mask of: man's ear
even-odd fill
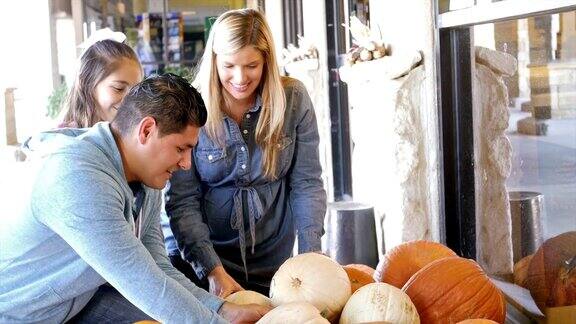
[[[145,144],[152,136],[157,130],[157,124],[154,118],[150,116],[145,116],[141,121],[138,126],[138,140],[140,144]]]

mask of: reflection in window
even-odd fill
[[[512,149],[512,161],[510,174],[506,181],[506,187],[510,195],[512,207],[512,219],[519,214],[519,222],[527,222],[533,234],[541,232],[544,240],[565,232],[576,230],[576,12],[563,13],[475,26],[473,36],[474,44],[510,54],[518,61],[518,69],[513,75],[502,77],[508,91],[510,117],[505,134],[510,141]],[[522,245],[529,245],[528,240],[539,240],[525,235],[522,239]],[[515,230],[521,225],[513,223],[513,240]]]

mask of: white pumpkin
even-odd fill
[[[322,317],[316,307],[306,302],[295,302],[281,305],[275,308],[263,316],[256,324],[275,324],[294,323],[317,324],[329,324],[329,321]]]
[[[277,306],[288,303],[305,301],[313,305],[320,311],[321,315],[329,320],[335,320],[351,295],[351,286],[350,281],[346,272],[338,263],[323,255],[316,253],[304,253],[291,258],[284,262],[272,278],[270,290],[270,297],[274,306]]]
[[[264,306],[272,306],[271,300],[266,296],[254,291],[248,290],[242,290],[234,293],[225,298],[226,301],[240,305],[252,304],[256,304]]]
[[[387,283],[372,283],[362,287],[355,292],[345,305],[340,318],[340,324],[383,321],[401,324],[420,324],[419,316],[416,308],[408,295],[399,289]]]

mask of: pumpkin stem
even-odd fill
[[[302,282],[299,278],[292,278],[292,282],[291,283],[293,288],[299,288],[301,286]]]

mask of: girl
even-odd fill
[[[67,105],[67,111],[61,126],[78,128],[89,127],[100,121],[110,121],[115,117],[119,104],[131,87],[143,79],[143,75],[140,63],[134,51],[128,45],[109,39],[94,42],[81,56],[80,66],[69,94]]]

